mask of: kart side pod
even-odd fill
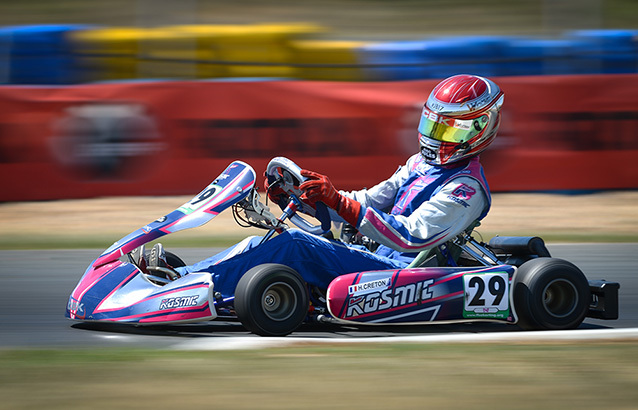
[[[510,298],[510,284],[516,268],[510,265],[500,265],[491,267],[430,267],[395,270],[371,271],[342,275],[333,280],[327,290],[327,306],[330,314],[340,322],[352,322],[370,324],[420,324],[436,322],[499,321],[514,323],[515,319],[512,302]]]
[[[332,281],[327,292],[327,306],[330,313],[339,323],[398,324],[440,322],[498,321],[516,324],[526,330],[561,330],[577,328],[586,317],[611,320],[618,317],[618,283],[599,281],[588,281],[582,271],[572,263],[561,259],[537,256],[517,267],[510,265],[500,265],[488,267],[428,268],[360,272],[341,276]]]

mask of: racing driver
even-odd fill
[[[212,273],[215,290],[225,298],[233,296],[240,277],[252,267],[265,263],[277,263],[286,265],[298,271],[308,284],[324,290],[334,278],[343,274],[361,271],[406,268],[419,252],[445,244],[488,213],[491,201],[489,189],[478,156],[496,138],[504,96],[499,86],[489,79],[473,75],[455,75],[440,82],[431,92],[422,110],[418,130],[419,152],[410,157],[392,176],[371,188],[352,192],[337,191],[327,176],[303,169],[301,174],[308,179],[300,186],[303,193],[301,200],[313,205],[321,201],[362,234],[379,245],[374,252],[362,247],[324,238],[296,229],[290,229],[259,245],[261,238],[252,236],[218,254],[196,264],[174,269],[181,275],[193,272],[206,271]],[[161,245],[155,245],[149,264],[153,265],[153,256],[163,264]],[[279,200],[276,189],[268,189],[268,195],[273,200]]]

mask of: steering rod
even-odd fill
[[[295,195],[290,195],[290,200],[287,206],[283,211],[282,215],[277,219],[278,221],[277,225],[270,229],[266,235],[265,234],[260,243],[261,244],[269,239],[273,236],[275,232],[279,233],[283,232],[283,228],[279,227],[284,223],[284,221],[294,215],[302,204],[299,198]]]

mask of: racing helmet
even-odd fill
[[[457,162],[476,155],[483,151],[495,139],[500,121],[500,110],[505,96],[497,84],[486,78],[474,75],[463,74],[449,77],[438,84],[433,90],[423,108],[420,121],[418,127],[420,150],[427,163],[434,165],[445,165]]]

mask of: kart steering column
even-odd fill
[[[281,233],[285,230],[282,225],[286,219],[288,219],[297,212],[297,211],[302,205],[301,201],[298,197],[294,195],[290,195],[290,200],[288,204],[285,208],[281,217],[277,219],[278,223],[264,236],[260,242],[262,244],[273,236],[275,232]]]

